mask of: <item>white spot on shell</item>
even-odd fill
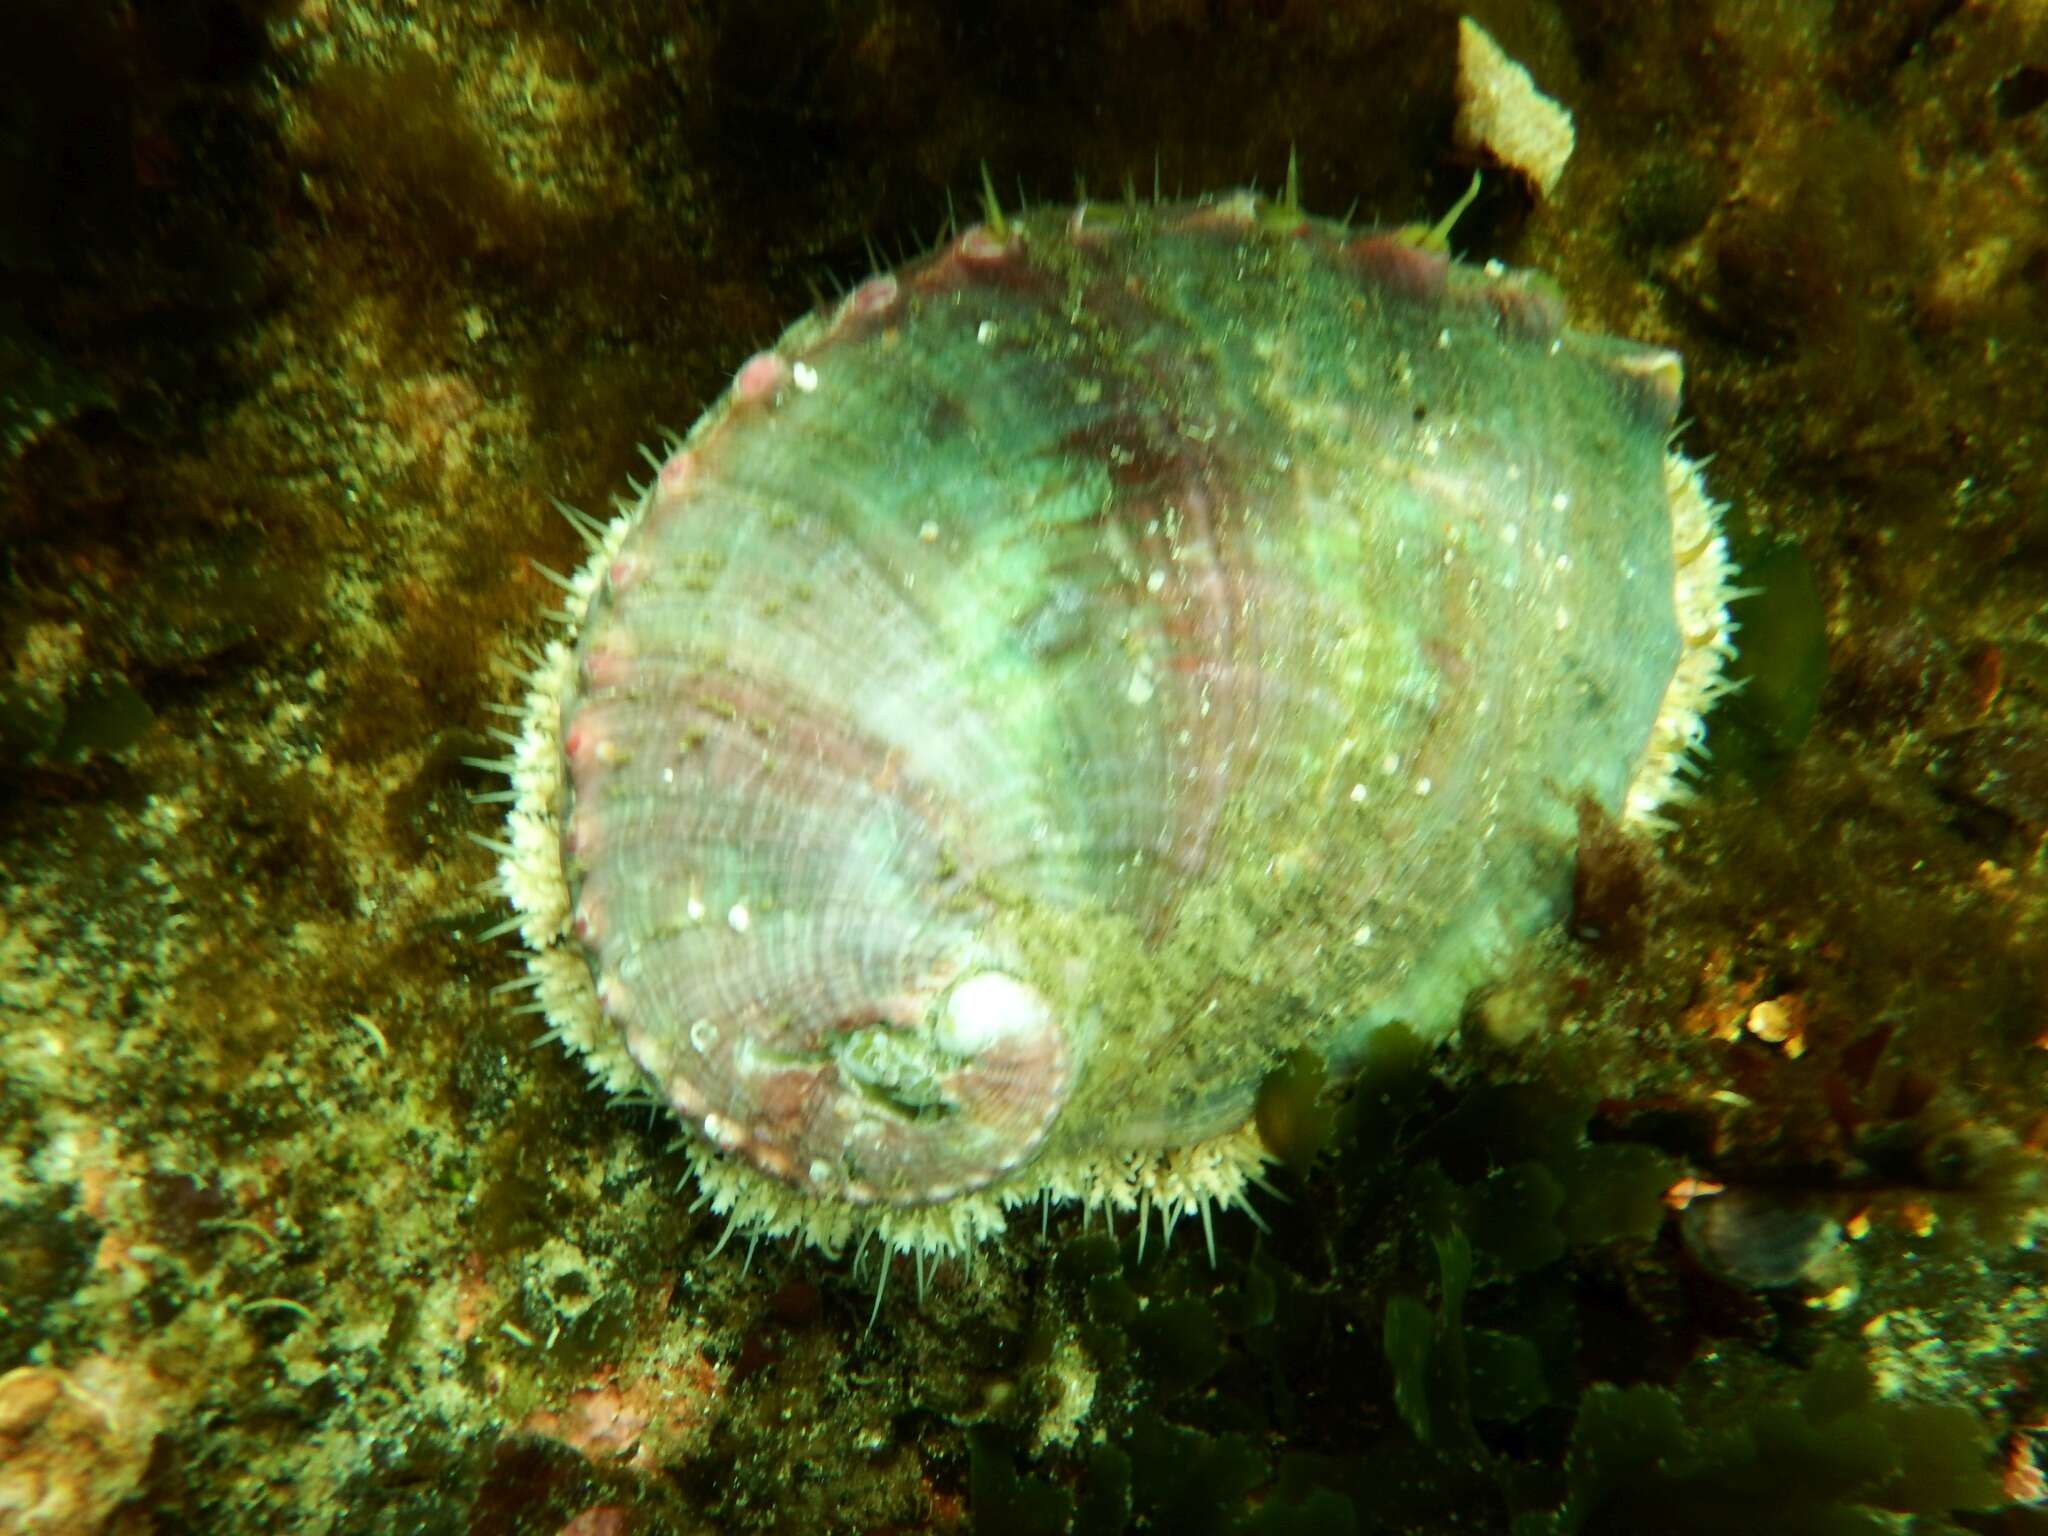
[[[944,1015],[934,1034],[938,1044],[948,1051],[961,1056],[975,1056],[992,1046],[1020,1037],[1042,1035],[1051,1028],[1051,1012],[1044,998],[1030,986],[999,971],[984,971],[967,977],[955,985],[947,999]]]

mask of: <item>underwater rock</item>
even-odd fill
[[[529,953],[530,1004],[613,1091],[649,1093],[697,1130],[690,1153],[712,1208],[759,1232],[958,1253],[1000,1228],[1004,1208],[1049,1197],[1176,1218],[1236,1200],[1266,1155],[1252,1120],[1261,1082],[1304,1047],[1340,1070],[1391,1020],[1440,1034],[1509,945],[1555,919],[1568,899],[1583,806],[1645,829],[1674,795],[1728,650],[1729,567],[1712,507],[1691,464],[1668,449],[1682,376],[1675,353],[1573,331],[1541,277],[1450,262],[1411,233],[1353,231],[1244,194],[1184,205],[1090,205],[989,221],[803,320],[758,357],[608,526],[574,513],[594,552],[566,587],[565,636],[531,655],[499,871]]]

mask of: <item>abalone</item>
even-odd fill
[[[593,554],[565,585],[564,635],[530,654],[498,877],[525,943],[533,1006],[611,1090],[650,1093],[683,1120],[705,1199],[744,1229],[837,1247],[855,1236],[918,1252],[962,1252],[1000,1227],[1005,1206],[1051,1198],[1177,1217],[1239,1199],[1264,1158],[1251,1120],[1256,1090],[1278,1060],[1304,1046],[1341,1067],[1389,1020],[1441,1033],[1508,948],[1555,919],[1568,891],[1582,804],[1648,829],[1681,784],[1729,648],[1730,563],[1696,469],[1670,448],[1682,369],[1672,351],[1576,332],[1542,277],[1454,263],[1408,232],[1358,232],[1243,194],[1177,205],[1091,204],[986,222],[804,319],[758,356],[608,525],[578,516]]]

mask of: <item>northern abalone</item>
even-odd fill
[[[1193,203],[1092,205],[989,221],[801,321],[758,356],[610,525],[579,518],[594,553],[566,586],[565,636],[532,653],[499,876],[526,944],[534,1005],[611,1089],[649,1091],[684,1119],[705,1197],[747,1230],[956,1253],[998,1228],[1004,1206],[1050,1197],[1178,1215],[1237,1199],[1263,1157],[1249,1118],[1261,1079],[1301,1045],[1340,1065],[1389,1019],[1442,1031],[1505,948],[1553,919],[1568,889],[1582,801],[1642,826],[1673,796],[1728,649],[1729,562],[1698,475],[1669,445],[1682,371],[1671,351],[1574,332],[1542,278],[1452,262],[1404,232],[1355,232],[1243,194]]]

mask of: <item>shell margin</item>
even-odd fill
[[[1736,652],[1732,638],[1738,627],[1729,617],[1728,606],[1741,593],[1720,521],[1727,504],[1716,502],[1706,490],[1700,464],[1674,449],[1664,456],[1664,477],[1671,518],[1675,562],[1673,600],[1683,649],[1659,706],[1643,755],[1626,791],[1621,819],[1625,825],[1654,834],[1671,828],[1662,808],[1691,799],[1695,792],[1690,780],[1705,752],[1705,718],[1715,702],[1733,690],[1725,668]]]

